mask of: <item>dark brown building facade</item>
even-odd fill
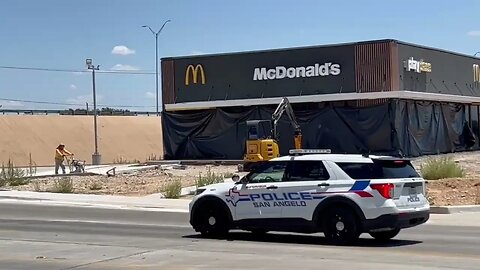
[[[241,159],[245,149],[246,121],[254,119],[270,119],[276,104],[253,106],[251,102],[273,97],[304,97],[331,94],[406,91],[480,97],[480,59],[474,57],[393,40],[377,40],[366,42],[237,53],[167,58],[162,59],[162,95],[164,108],[169,105],[189,104],[189,110],[165,110],[162,114],[163,136],[166,159]],[[459,151],[478,148],[478,140],[472,143],[480,134],[478,120],[480,115],[479,104],[438,102],[430,100],[372,99],[335,102],[309,102],[292,104],[304,134],[304,148],[329,148],[335,153],[381,153],[414,156]],[[286,154],[293,146],[293,130],[286,118],[279,123],[281,153]],[[219,107],[211,106],[207,109],[194,109],[197,102],[209,103],[215,101],[225,101],[236,105]]]
[[[474,96],[480,96],[480,86],[478,82],[478,69],[480,59],[474,57],[392,40],[373,41],[344,44],[238,53],[168,58],[162,59],[162,80],[163,104],[171,104],[187,102],[223,100],[250,99],[273,97],[314,95],[336,93],[396,91],[401,90]]]

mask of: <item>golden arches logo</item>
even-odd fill
[[[479,81],[480,83],[480,66],[478,64],[474,64],[473,67],[473,77],[474,82],[478,83]]]
[[[202,86],[203,85],[206,83],[206,79],[204,70],[202,65],[201,64],[197,64],[195,67],[192,65],[188,65],[185,75],[185,85],[189,86],[188,85],[190,84],[190,80],[191,74],[193,77],[193,83],[196,84],[198,83],[198,76],[200,76],[201,82]]]

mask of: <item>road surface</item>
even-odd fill
[[[366,234],[357,245],[344,247],[328,245],[321,234],[315,235],[273,234],[258,238],[249,233],[233,232],[227,240],[203,239],[189,227],[186,213],[91,208],[87,207],[75,207],[8,203],[0,203],[0,269],[49,269],[249,269],[409,269],[480,269],[480,227],[438,225],[447,223],[427,224],[401,232],[396,240],[387,245],[378,244]]]

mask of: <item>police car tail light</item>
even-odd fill
[[[390,183],[386,183],[384,184],[371,184],[370,186],[373,190],[377,190],[383,198],[389,199],[393,198],[394,186],[394,185]]]

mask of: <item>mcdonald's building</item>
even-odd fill
[[[162,58],[162,118],[165,159],[242,159],[245,148],[246,133],[246,120],[269,119],[282,97],[288,97],[302,128],[304,139],[303,148],[329,148],[335,153],[376,153],[409,156],[415,156],[478,149],[480,130],[478,122],[480,115],[480,58],[444,50],[393,40],[376,40],[349,43],[269,50],[166,58]],[[279,128],[281,153],[286,154],[293,146],[293,129],[286,118],[280,121]]]

